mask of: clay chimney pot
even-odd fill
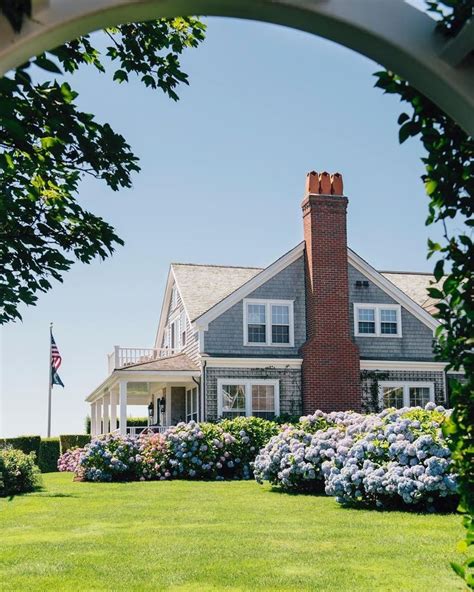
[[[325,171],[320,174],[320,193],[326,195],[331,194],[331,178],[328,172]]]
[[[307,173],[306,180],[305,194],[319,194],[319,175],[316,171],[312,171]]]
[[[332,175],[331,176],[331,185],[332,189],[331,193],[335,195],[343,195],[343,178],[341,174],[336,172]]]

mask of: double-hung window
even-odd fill
[[[402,337],[401,316],[401,307],[397,305],[358,303],[354,305],[354,328],[355,336],[397,337]]]
[[[395,382],[383,381],[379,383],[381,401],[383,408],[389,408],[394,407],[398,409],[405,407],[413,407],[418,406],[423,407],[429,402],[434,400],[434,384],[418,382],[411,383],[407,382]]]
[[[264,380],[218,379],[218,413],[219,417],[232,418],[239,416],[255,416],[267,419],[272,419],[279,414],[279,380]]]
[[[287,346],[292,347],[294,344],[294,324],[293,301],[271,300],[244,299],[244,345],[249,346]]]

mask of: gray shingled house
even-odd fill
[[[380,272],[347,247],[346,230],[347,198],[343,195],[342,176],[311,172],[307,177],[303,204],[303,241],[265,268],[259,268],[173,263],[170,267],[154,346],[150,348],[131,348],[116,346],[109,356],[109,376],[86,398],[91,405],[92,434],[116,431],[119,418],[121,432],[126,432],[127,404],[148,406],[149,424],[159,431],[180,421],[215,419],[240,415],[253,415],[268,418],[284,414],[296,415],[312,412],[317,408],[327,410],[361,409],[364,370],[365,387],[376,376],[381,406],[423,405],[432,400],[443,401],[447,398],[445,364],[435,360],[432,348],[434,331],[438,324],[433,315],[437,303],[427,295],[427,288],[433,278],[430,274],[405,272]]]

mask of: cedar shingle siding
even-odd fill
[[[294,318],[295,336],[294,347],[244,346],[243,321],[243,300],[226,311],[210,323],[208,331],[204,333],[204,351],[210,355],[221,355],[255,357],[299,357],[299,349],[306,339],[305,289],[304,278],[304,259],[302,256],[246,297],[249,298],[294,300]]]

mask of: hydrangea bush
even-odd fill
[[[390,409],[378,414],[364,415],[352,412],[317,413],[300,418],[298,425],[278,425],[273,422],[253,417],[224,420],[216,424],[180,423],[163,434],[145,435],[137,439],[114,435],[105,436],[94,440],[84,448],[69,451],[61,457],[58,466],[59,470],[73,470],[79,477],[89,481],[192,479],[250,479],[253,474],[259,483],[266,481],[287,491],[325,492],[336,497],[339,503],[386,508],[407,506],[416,509],[449,509],[455,504],[457,488],[456,477],[453,473],[450,454],[441,429],[448,412],[430,403],[425,409],[418,408]]]
[[[406,408],[399,410],[386,410],[379,415],[380,421],[374,424],[371,429],[352,438],[352,444],[344,454],[326,469],[326,494],[337,496],[339,503],[384,508],[408,506],[414,509],[439,510],[454,509],[457,501],[457,482],[453,470],[450,452],[441,430],[441,426],[446,416],[446,410],[431,403],[424,408]]]
[[[140,480],[163,480],[168,478],[172,475],[169,469],[169,458],[167,442],[166,438],[161,434],[155,434],[140,437],[139,442],[139,453],[141,460],[139,467]]]
[[[140,454],[139,443],[137,439],[119,435],[111,434],[94,439],[90,444],[86,445],[80,457],[78,468],[81,475],[85,480],[92,481],[125,481],[137,479],[140,475],[140,464],[142,460]]]
[[[256,457],[260,450],[266,445],[270,438],[278,433],[280,426],[271,421],[256,417],[238,417],[234,419],[225,419],[218,425],[224,431],[224,455],[227,451],[228,456],[222,467],[219,471],[222,476],[243,479],[250,479],[253,475],[253,465]],[[219,462],[222,462],[222,454]]]
[[[39,469],[35,462],[36,458],[35,453],[26,454],[20,450],[8,447],[0,450],[0,497],[7,496],[33,491],[41,484],[41,478]]]
[[[78,473],[78,476],[80,476],[81,470],[80,463],[81,457],[85,450],[84,448],[75,447],[67,450],[59,457],[57,465],[58,471],[63,472],[71,472]]]

